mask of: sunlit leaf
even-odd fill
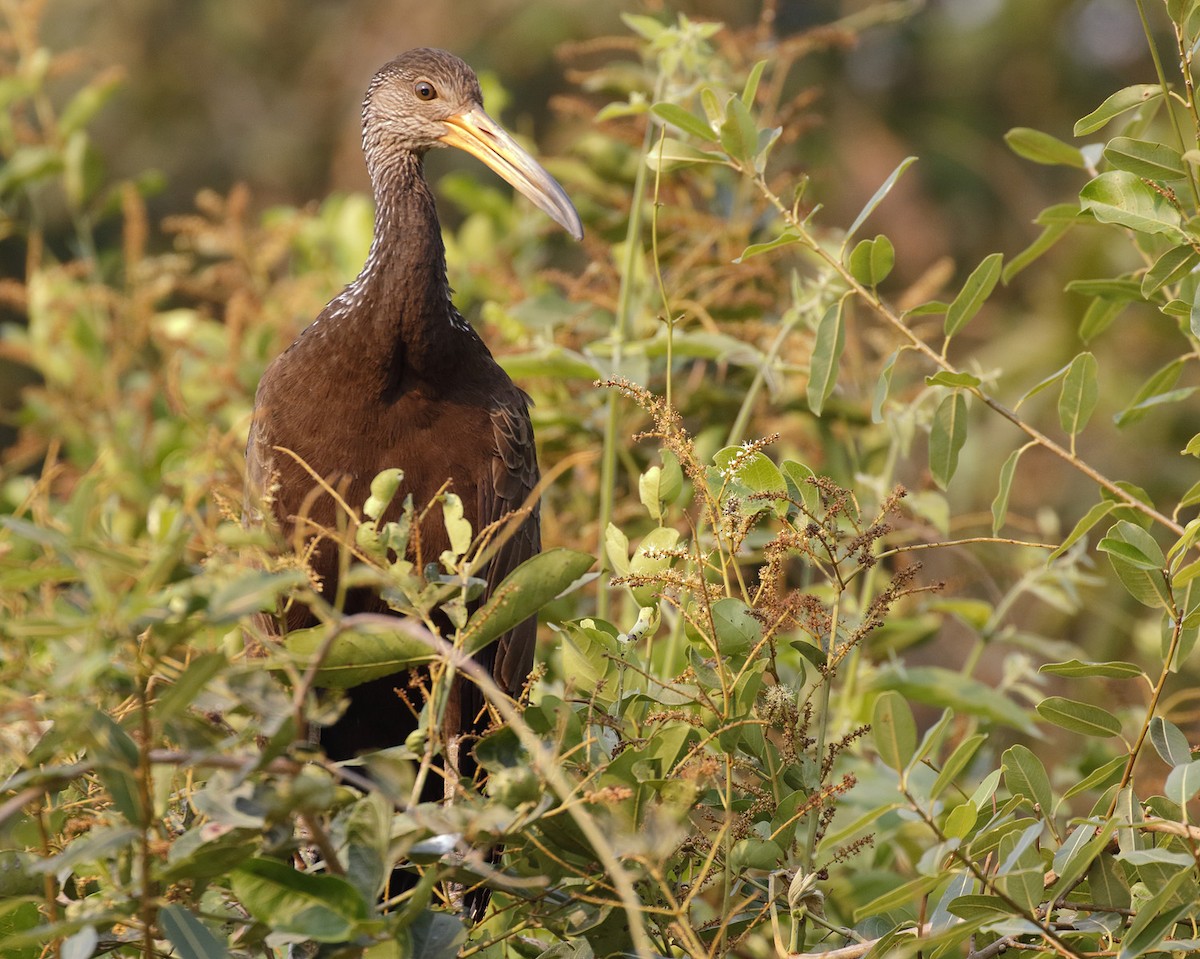
[[[302,873],[283,860],[254,859],[240,867],[231,874],[233,893],[252,916],[275,930],[300,935],[318,942],[337,942],[353,938],[358,924],[368,919],[369,911],[366,901],[345,879],[336,876]]]
[[[954,388],[970,388],[980,386],[982,382],[979,377],[967,372],[959,371],[954,372],[943,370],[925,378],[926,384],[932,386],[944,386]]]
[[[1039,672],[1072,678],[1099,677],[1118,679],[1136,678],[1144,674],[1144,670],[1132,663],[1116,661],[1104,662],[1085,662],[1075,659],[1069,661],[1045,664],[1039,667]]]
[[[473,654],[501,635],[527,619],[581,578],[596,560],[589,554],[565,548],[555,548],[541,553],[520,564],[495,590],[487,602],[472,615],[464,630],[462,639],[464,651]]]
[[[892,243],[886,236],[880,235],[870,240],[862,240],[855,246],[848,259],[848,268],[856,280],[865,286],[874,288],[889,275],[894,265],[895,253]]]
[[[1192,763],[1192,750],[1187,738],[1175,724],[1159,716],[1154,716],[1151,721],[1149,732],[1151,741],[1159,755],[1171,767]]]
[[[993,535],[998,535],[1005,524],[1010,493],[1016,467],[1025,447],[1021,447],[1009,454],[1001,468],[999,475],[997,492],[991,506]]]
[[[1200,260],[1200,254],[1189,244],[1183,244],[1170,248],[1161,255],[1143,277],[1141,289],[1143,297],[1149,297],[1164,286],[1176,283],[1190,272]]]
[[[931,475],[940,488],[945,489],[956,471],[959,455],[967,437],[967,404],[961,392],[955,391],[943,399],[935,412],[929,437],[929,459]]]
[[[1076,122],[1073,133],[1077,137],[1087,135],[1100,129],[1117,116],[1139,107],[1152,98],[1162,93],[1162,87],[1157,84],[1138,84],[1123,88],[1105,99],[1102,104],[1090,113]]]
[[[687,133],[709,142],[716,142],[717,138],[715,133],[705,120],[672,103],[656,103],[650,110],[661,119]]]
[[[836,384],[838,370],[845,340],[844,319],[843,315],[844,299],[839,299],[836,303],[828,307],[818,322],[811,360],[807,396],[809,407],[817,417],[821,414],[825,401],[831,394]]]
[[[916,745],[916,726],[911,709],[903,697],[893,691],[886,691],[876,699],[872,721],[872,733],[877,752],[884,764],[899,772],[906,768],[913,755]]]
[[[1011,795],[1021,795],[1032,802],[1043,816],[1050,816],[1053,805],[1049,778],[1042,763],[1032,751],[1022,744],[1016,744],[1005,751],[1002,758],[1005,782]]]
[[[993,291],[1001,276],[1003,257],[1001,253],[994,253],[987,256],[972,272],[955,298],[946,311],[945,324],[945,335],[950,338],[959,331],[976,315]]]
[[[1098,365],[1093,353],[1085,352],[1076,356],[1070,364],[1064,377],[1058,403],[1058,413],[1063,430],[1073,437],[1085,428],[1094,410],[1099,397],[1097,375]]]
[[[1141,177],[1153,180],[1176,180],[1186,177],[1184,162],[1179,152],[1162,142],[1139,140],[1122,136],[1110,140],[1104,150],[1104,158],[1115,167]]]
[[[847,230],[843,240],[843,245],[847,244],[865,221],[878,206],[891,190],[899,179],[912,163],[916,161],[917,157],[910,156],[902,160],[871,197]]]
[[[1008,131],[1004,136],[1006,142],[1016,155],[1037,163],[1049,165],[1064,165],[1081,168],[1086,165],[1081,151],[1077,148],[1041,131],[1025,127],[1017,127]]]
[[[1097,706],[1061,697],[1053,696],[1044,700],[1035,707],[1039,715],[1047,721],[1070,731],[1093,737],[1110,737],[1120,735],[1121,727],[1119,720],[1109,712]]]
[[[1089,182],[1080,192],[1081,204],[1101,222],[1119,225],[1144,234],[1170,233],[1180,235],[1181,214],[1163,195],[1152,188],[1141,178],[1129,172],[1119,170],[1102,173]]]
[[[887,399],[896,362],[902,350],[898,349],[890,354],[881,367],[873,395],[871,415],[871,422],[877,424],[883,422],[883,405]]]

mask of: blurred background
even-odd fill
[[[117,177],[157,168],[166,180],[151,209],[161,213],[189,208],[197,190],[247,183],[258,205],[314,201],[333,191],[367,188],[358,142],[359,104],[370,75],[395,53],[417,45],[443,46],[499,79],[511,96],[502,118],[549,149],[569,151],[574,131],[554,121],[548,105],[571,86],[572,60],[594,47],[600,56],[619,55],[619,44],[601,44],[602,38],[629,36],[620,19],[621,12],[684,14],[742,29],[759,21],[761,0],[696,0],[614,4],[577,0],[469,0],[438,4],[397,0],[122,0],[48,0],[43,39],[55,50],[76,49],[94,65],[123,73],[123,88],[94,129],[97,141]],[[1027,241],[1031,216],[1070,187],[1066,180],[1014,158],[1000,138],[1011,126],[1032,126],[1070,140],[1072,124],[1113,90],[1151,75],[1144,37],[1132,0],[939,0],[894,4],[865,0],[777,0],[774,19],[777,39],[848,17],[880,21],[857,46],[805,60],[794,82],[818,88],[821,125],[797,144],[820,176],[817,193],[836,211],[858,207],[905,154],[922,157],[912,182],[921,184],[887,226],[909,271],[949,251],[963,258]]]

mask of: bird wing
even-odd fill
[[[509,400],[495,404],[491,411],[494,448],[491,464],[491,482],[480,483],[479,522],[481,528],[498,521],[522,508],[538,483],[539,475],[532,427],[528,411],[529,397],[515,387]],[[536,617],[532,617],[508,632],[479,657],[484,662],[491,657],[491,673],[502,688],[511,695],[519,693],[532,667],[536,634]],[[516,528],[506,525],[500,532],[506,539],[491,559],[486,572],[487,592],[489,596],[516,567],[540,551],[540,527],[539,508],[535,502],[524,517],[514,521]]]

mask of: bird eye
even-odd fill
[[[419,99],[426,101],[434,100],[438,94],[432,84],[427,81],[421,80],[414,85],[414,91]]]

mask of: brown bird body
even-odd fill
[[[363,271],[268,368],[259,385],[247,454],[247,477],[252,499],[266,497],[288,542],[308,541],[308,561],[328,602],[336,598],[340,562],[338,545],[319,531],[338,529],[340,505],[312,476],[319,476],[354,509],[362,508],[372,480],[383,469],[399,467],[405,475],[391,515],[409,492],[421,508],[446,486],[459,496],[475,532],[521,508],[537,483],[538,471],[526,396],[497,364],[485,344],[452,305],[434,199],[421,170],[425,151],[444,144],[459,146],[484,160],[576,236],[582,235],[578,217],[562,189],[483,112],[477,78],[463,62],[443,52],[419,48],[390,61],[373,79],[363,105],[363,145],[376,203],[374,239]],[[394,693],[398,678],[389,677],[351,689],[348,712],[319,738],[328,755],[335,760],[402,742],[415,725],[409,709]],[[515,628],[477,656],[507,692],[516,693],[532,667],[535,621]],[[485,574],[489,593],[510,571],[541,548],[536,507],[489,563]],[[462,678],[457,679],[443,726],[448,736],[470,731],[480,704],[477,692]],[[421,556],[432,561],[449,545],[440,510],[430,510],[420,528]],[[385,602],[369,590],[352,590],[345,599],[344,612],[390,612]],[[313,625],[318,620],[307,606],[293,605],[286,616],[288,630]]]

